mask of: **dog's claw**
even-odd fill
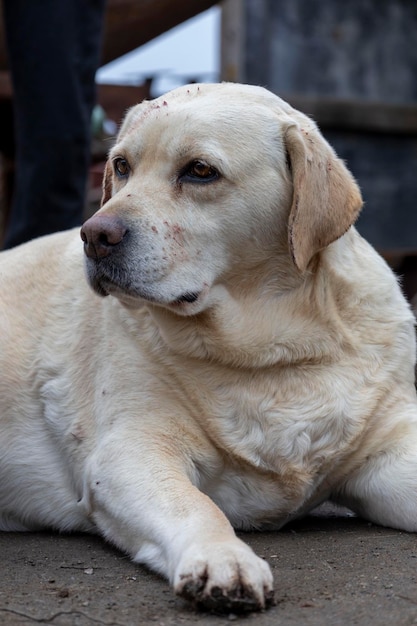
[[[204,548],[196,546],[188,551],[179,567],[174,584],[174,591],[181,597],[191,602],[195,608],[215,613],[246,613],[264,610],[274,604],[273,583],[272,575],[268,564],[252,552],[249,547],[240,542],[236,541],[226,548],[224,544],[218,546],[211,544]]]
[[[179,595],[185,599],[192,602],[196,609],[216,613],[234,613],[239,614],[260,611],[275,605],[273,589],[265,592],[265,603],[263,604],[257,599],[251,589],[247,589],[242,586],[236,587],[227,592],[219,587],[213,587],[208,593],[202,580],[197,585],[194,581],[190,581],[184,585]]]

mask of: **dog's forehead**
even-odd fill
[[[155,100],[153,102],[168,101],[188,102],[191,100],[205,102],[223,107],[226,103],[231,101],[244,107],[249,103],[257,103],[274,108],[282,108],[283,111],[289,113],[293,110],[291,106],[273,93],[265,88],[253,85],[234,83],[201,83],[187,85],[177,88]]]
[[[260,87],[230,83],[218,84],[191,84],[176,89],[156,99],[143,102],[130,110],[124,121],[119,134],[119,141],[138,130],[157,124],[159,129],[169,126],[175,131],[173,120],[179,125],[182,121],[191,129],[196,125],[215,130],[217,125],[221,125],[226,128],[239,127],[240,133],[244,132],[251,120],[255,120],[259,131],[263,121],[270,122],[273,115],[277,122],[280,116],[283,120],[288,120],[295,112],[291,106],[269,91]],[[252,130],[249,126],[248,131]]]

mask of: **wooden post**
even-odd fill
[[[245,30],[244,7],[244,0],[224,0],[221,5],[222,9],[221,22],[221,80],[232,82],[240,82],[244,81],[244,37]]]

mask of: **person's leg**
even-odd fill
[[[95,97],[94,74],[98,68],[105,0],[43,0],[34,4],[23,0],[4,0],[5,24],[14,91],[16,146],[16,166],[15,189],[10,219],[6,229],[4,248],[11,247],[37,236],[72,227],[81,223],[84,204],[90,154],[90,119]]]

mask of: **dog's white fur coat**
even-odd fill
[[[84,228],[84,239],[123,224],[123,238],[100,258],[84,257],[79,231],[68,231],[34,241],[0,255],[0,437],[0,529],[7,530],[59,529],[99,532],[133,557],[168,577],[177,592],[211,609],[260,609],[270,602],[273,584],[269,566],[236,537],[232,528],[277,528],[327,499],[346,505],[374,522],[409,531],[417,531],[417,406],[414,385],[414,318],[389,267],[352,227],[362,204],[354,179],[309,119],[263,88],[227,84],[188,86],[130,109],[107,164],[102,208]],[[94,293],[85,277],[85,262],[90,283],[103,297]]]

